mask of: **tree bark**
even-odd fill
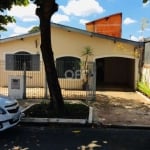
[[[50,102],[53,107],[54,108],[55,108],[58,113],[62,113],[64,110],[64,103],[62,95],[61,90],[58,79],[57,72],[55,67],[55,63],[53,53],[51,41],[51,25],[50,20],[51,22],[51,16],[52,16],[54,12],[58,10],[58,6],[55,2],[55,0],[42,0],[42,1],[38,6],[36,10],[36,13],[40,20],[41,41],[41,50],[44,63],[45,67],[46,77],[48,85],[50,96],[51,94],[51,102]]]

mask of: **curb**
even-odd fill
[[[27,107],[25,108],[22,108],[21,112],[23,113],[28,109],[34,105],[36,104],[32,104]]]
[[[86,124],[92,124],[93,122],[93,107],[89,107],[89,115],[88,119],[74,119],[58,118],[21,118],[23,119],[19,122],[24,123],[40,123],[38,124],[44,123],[42,124],[49,123],[68,124],[83,124],[81,125]],[[27,108],[22,111],[23,112],[28,109],[32,106],[35,104],[31,105]]]
[[[73,124],[86,124],[87,123],[87,119],[72,119],[58,118],[23,118],[21,121],[21,123],[44,123],[42,124],[49,123],[63,123],[68,124],[66,123]]]
[[[149,98],[139,91],[136,91],[136,93],[143,97],[145,100],[150,101],[150,98]]]
[[[114,128],[127,129],[146,129],[144,130],[150,129],[150,126],[146,125],[124,125],[126,124],[120,125],[106,124],[101,124],[100,126],[104,128],[106,127],[107,128]]]

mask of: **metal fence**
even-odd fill
[[[45,76],[45,72],[43,62],[40,63],[39,71],[21,70],[7,70],[6,67],[5,62],[0,62],[0,94],[8,96],[10,96],[11,83],[10,85],[11,79],[12,79],[19,76],[20,77],[25,81],[23,85],[25,90],[24,89],[25,93],[27,99],[42,99],[49,98],[49,91],[47,85]],[[61,87],[62,94],[64,99],[80,99],[85,100],[89,99],[90,100],[95,98],[95,88],[93,87],[95,80],[94,82],[95,77],[93,75],[93,69],[91,74],[90,72],[89,79],[89,81],[88,79],[90,86],[87,88],[83,88],[82,84],[83,82],[82,75],[81,73],[80,78],[74,79],[76,78],[59,78],[59,82]],[[92,64],[89,65],[92,66]],[[84,71],[79,71],[82,72]],[[92,77],[92,81],[91,79]]]

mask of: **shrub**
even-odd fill
[[[137,88],[138,86],[138,90],[147,96],[150,97],[150,89],[147,84],[143,82],[139,82]]]

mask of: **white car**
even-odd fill
[[[9,128],[14,126],[18,124],[20,121],[22,116],[23,116],[21,111],[21,107],[19,105],[17,100],[1,95],[0,96],[0,131],[2,131]]]

